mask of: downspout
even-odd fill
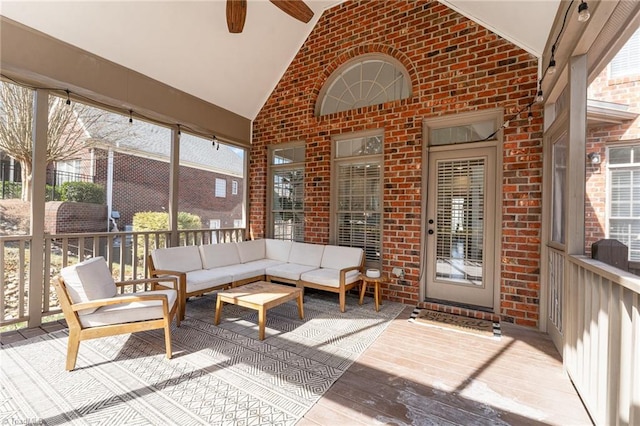
[[[108,233],[110,227],[112,210],[113,194],[113,186],[114,164],[113,165],[114,158],[113,149],[109,146],[107,161],[106,193],[107,215],[107,220],[106,229]]]

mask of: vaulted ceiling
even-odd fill
[[[250,119],[255,117],[325,10],[340,4],[345,0],[305,0],[315,14],[307,25],[290,17],[266,0],[248,0],[248,9],[244,31],[240,34],[230,34],[226,26],[225,1],[20,1],[2,0],[0,14],[75,46],[119,64]],[[475,0],[438,0],[538,57],[542,56],[560,0],[529,2],[518,0],[483,1]]]

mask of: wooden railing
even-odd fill
[[[566,290],[565,337],[564,363],[573,382],[594,421],[602,425],[640,425],[640,277],[636,276],[595,260],[582,256],[567,256],[565,280]]]
[[[171,246],[171,231],[157,231],[135,232],[115,232],[46,235],[45,240],[45,253],[43,262],[44,282],[31,288],[29,284],[31,236],[0,236],[0,274],[3,278],[3,283],[0,289],[0,326],[25,322],[29,320],[28,295],[30,291],[43,291],[42,318],[60,313],[57,298],[51,284],[52,280],[63,267],[94,256],[104,256],[117,280],[145,278],[147,274],[147,256],[154,248]],[[177,236],[179,246],[244,241],[245,228],[230,228],[228,229],[213,229],[179,230]]]

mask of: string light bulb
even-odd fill
[[[583,0],[581,0],[581,2],[578,8],[578,21],[580,22],[584,22],[588,21],[590,17],[590,13],[588,9],[588,4]]]
[[[179,123],[177,126],[177,131],[178,135],[181,135],[181,127]]]
[[[70,94],[70,92],[67,88],[65,91],[67,95],[66,104],[67,105],[71,105]]]
[[[531,110],[531,106],[529,106],[528,117],[527,117],[529,124],[531,124],[533,120],[533,118],[534,118]]]
[[[548,68],[547,67],[547,72],[549,75],[553,75],[556,71],[556,67],[555,52],[556,47],[555,44],[552,46],[551,53],[551,57]]]
[[[130,108],[129,113],[129,123],[131,124],[133,123],[133,119],[132,116],[133,112]]]
[[[544,101],[544,98],[542,89],[540,88],[537,93],[537,95],[535,99],[535,103],[536,102],[540,103]]]
[[[215,134],[214,136],[213,134],[212,139],[212,147],[216,147],[215,146],[217,142],[219,146],[219,142]]]

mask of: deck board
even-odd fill
[[[501,424],[524,425],[588,425],[592,423],[574,388],[563,369],[561,358],[548,336],[537,331],[507,324],[502,325],[503,337],[497,340],[412,323],[408,321],[412,309],[407,308],[359,358],[304,417],[313,424],[344,424],[349,418],[353,424],[419,424],[490,425]]]

